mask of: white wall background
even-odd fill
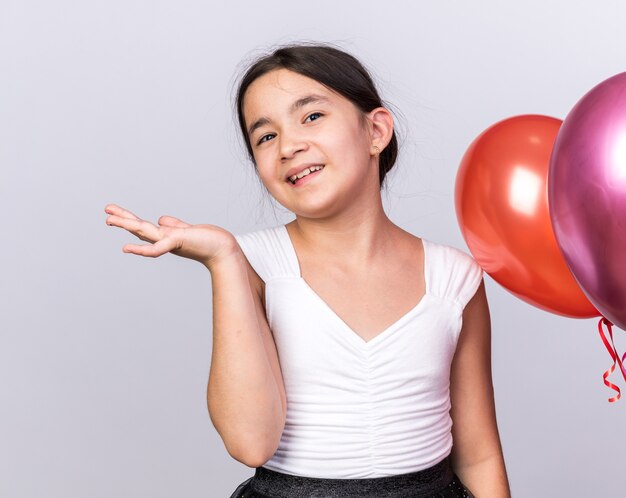
[[[384,202],[392,219],[413,234],[466,249],[454,214],[453,185],[460,158],[472,139],[495,121],[518,114],[537,113],[563,118],[587,89],[626,68],[626,4],[618,1],[411,1],[221,2],[142,0],[41,1],[2,0],[0,14],[0,496],[8,498],[225,497],[254,471],[230,458],[209,419],[205,399],[211,348],[211,275],[197,263],[167,255],[155,261],[121,253],[121,246],[133,240],[125,232],[105,225],[103,207],[113,201],[153,221],[161,214],[172,214],[194,223],[214,223],[238,233],[291,220],[291,215],[267,203],[238,141],[231,108],[231,91],[242,61],[275,44],[297,40],[332,41],[353,53],[374,71],[384,98],[399,110],[403,147]],[[486,276],[493,326],[493,360],[499,424],[514,497],[623,497],[622,473],[626,424],[626,398],[611,405],[601,375],[611,364],[593,320],[575,320],[554,316],[522,303]],[[624,331],[617,330],[620,351],[626,344]]]

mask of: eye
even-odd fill
[[[273,137],[275,135],[273,134],[267,134],[263,136],[257,141],[257,145],[259,145],[267,141],[266,139],[269,137]]]
[[[319,119],[322,115],[322,113],[318,112],[313,112],[305,118],[305,122],[310,118],[311,118],[311,122],[312,121]]]

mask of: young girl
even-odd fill
[[[454,248],[418,238],[395,225],[384,212],[380,190],[398,155],[392,115],[383,105],[368,72],[354,57],[329,45],[288,45],[256,61],[241,79],[237,97],[238,118],[247,148],[261,181],[273,197],[296,216],[290,223],[235,236],[215,225],[192,225],[165,215],[154,225],[113,204],[106,206],[107,224],[123,228],[150,244],[125,246],[123,251],[152,258],[168,252],[202,262],[211,273],[213,298],[213,347],[208,389],[208,410],[230,456],[255,469],[255,475],[238,486],[232,498],[377,497],[509,497],[509,490],[496,422],[490,364],[490,321],[481,269],[469,255]]]

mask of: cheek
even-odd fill
[[[259,152],[258,151],[253,154],[254,164],[256,170],[258,175],[264,180],[267,176],[270,170],[269,165],[267,154],[263,154],[263,151]]]
[[[270,178],[270,174],[266,167],[265,169],[261,163],[260,167],[258,162],[257,165],[257,174],[259,178],[266,188],[270,187],[271,189],[271,183],[272,178]]]
[[[344,162],[361,165],[365,163],[369,160],[369,139],[361,129],[347,129],[345,133],[333,137],[333,149],[337,152],[337,156]]]
[[[370,140],[369,134],[367,130],[357,117],[353,119],[344,121],[342,128],[342,132],[339,136],[344,145],[350,145],[353,151],[360,153],[361,149],[370,150],[368,145]]]
[[[256,162],[256,173],[267,191],[275,197],[280,194],[280,178],[278,178],[276,168],[272,162],[262,158],[259,158]]]

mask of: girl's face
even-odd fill
[[[358,202],[373,194],[379,195],[378,162],[372,155],[371,124],[368,119],[351,101],[314,80],[286,69],[278,69],[261,76],[250,85],[244,96],[243,112],[254,157],[259,175],[266,188],[278,202],[297,215],[317,218],[331,216],[347,206],[358,207]],[[293,175],[301,175],[308,168],[315,168],[322,168],[292,182]]]

